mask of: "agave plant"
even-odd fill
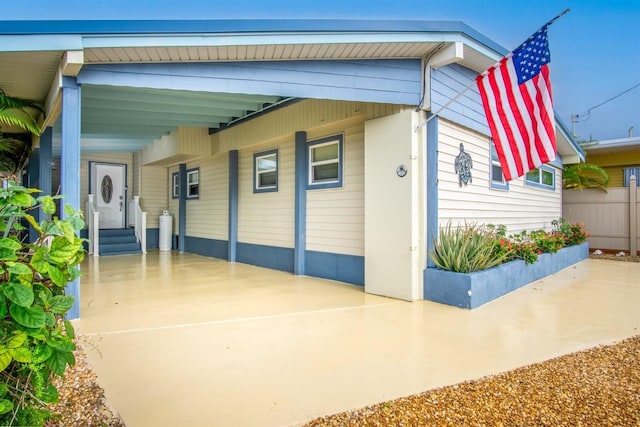
[[[501,249],[495,230],[482,225],[468,224],[456,228],[449,222],[446,226],[441,228],[438,240],[434,242],[434,248],[430,255],[438,269],[463,273],[467,273],[487,269],[498,265],[504,262],[509,254]]]
[[[578,164],[566,166],[563,170],[563,189],[577,189],[596,188],[606,192],[606,189],[609,183],[609,176],[603,169],[595,165],[587,163]]]

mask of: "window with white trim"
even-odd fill
[[[555,190],[555,171],[553,168],[542,166],[541,167],[533,169],[526,173],[525,178],[526,184],[532,186],[551,190]]]
[[[343,135],[337,135],[310,142],[308,144],[308,176],[307,189],[333,188],[342,186],[342,165]]]
[[[187,193],[186,195],[187,199],[194,199],[199,198],[199,168],[195,168],[186,171],[187,179]]]
[[[278,191],[278,149],[267,151],[254,154],[254,193],[269,192],[274,192]]]
[[[179,179],[179,172],[174,172],[176,173],[172,173],[171,185],[171,195],[172,199],[176,199],[179,198],[180,194],[179,187],[180,180]]]
[[[640,186],[640,167],[625,167],[627,168],[623,168],[624,180],[624,184],[623,182],[624,187],[629,187],[630,185],[630,179],[632,175],[636,177],[636,186]]]
[[[490,141],[490,154],[491,158],[490,169],[490,185],[492,189],[509,190],[509,185],[504,176],[503,171],[494,143]]]

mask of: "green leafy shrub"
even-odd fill
[[[430,255],[436,266],[441,269],[456,272],[467,273],[487,269],[501,264],[509,255],[500,244],[495,232],[492,228],[469,223],[462,227],[453,227],[449,222],[446,227],[440,228],[439,239],[434,244],[434,248]]]
[[[42,425],[51,416],[44,404],[56,402],[58,398],[57,390],[50,381],[54,375],[62,376],[67,366],[75,363],[73,353],[75,349],[73,325],[64,318],[74,303],[74,298],[65,294],[64,289],[67,283],[78,278],[80,273],[77,267],[84,257],[82,241],[76,234],[84,225],[81,213],[68,206],[64,207],[66,219],[62,220],[54,216],[56,212],[55,197],[48,196],[34,197],[38,190],[25,188],[5,180],[5,188],[0,188],[0,325],[0,425]],[[28,212],[37,205],[49,218],[39,224]],[[34,243],[28,243],[24,235],[26,222],[38,233]]]

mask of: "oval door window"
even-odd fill
[[[105,175],[102,180],[101,187],[101,192],[102,198],[105,204],[109,204],[112,198],[113,192],[113,185],[112,180],[109,175]]]

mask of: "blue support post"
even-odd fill
[[[307,171],[307,134],[303,131],[295,132],[295,207],[294,250],[294,275],[305,275],[306,247],[306,193]]]
[[[187,189],[187,181],[186,164],[182,163],[179,166],[179,179],[180,183],[179,187],[180,189],[179,194],[179,207],[178,230],[178,248],[179,252],[185,252],[186,228],[186,211]]]
[[[238,150],[231,150],[229,153],[229,185],[228,189],[229,193],[228,231],[228,262],[236,262],[238,233],[238,179],[239,175],[238,168]]]
[[[430,253],[434,247],[434,240],[438,234],[438,140],[438,116],[431,119],[427,124],[427,130],[426,134],[427,144],[427,171],[426,175],[427,183],[427,211],[426,215],[427,245],[427,253]],[[427,267],[432,268],[436,266],[427,254]],[[432,116],[429,113],[428,117]]]
[[[24,185],[30,188],[38,188],[39,184],[39,156],[40,158],[39,148],[34,148],[33,153],[30,159],[27,170],[28,178],[28,182]],[[38,239],[39,235],[34,227],[29,223],[29,228],[28,239],[30,243],[34,243]],[[31,213],[36,220],[39,221],[39,216],[40,208],[35,208]]]
[[[81,111],[81,89],[75,78],[64,76],[62,84],[62,99],[61,128],[62,132],[61,155],[61,193],[66,197],[61,201],[79,211],[80,208],[80,171]],[[65,289],[66,294],[75,297],[75,303],[68,313],[66,318],[71,319],[80,318],[80,279],[68,283]],[[61,218],[65,218],[64,209],[60,213]]]
[[[52,136],[53,132],[51,127],[47,127],[40,137],[40,146],[34,150],[34,153],[29,163],[29,187],[38,188],[43,191],[37,195],[51,195],[51,179],[52,153]],[[40,208],[36,208],[33,215],[38,223],[45,219],[45,215]],[[38,238],[37,233],[31,224],[29,227],[29,240],[32,244]]]

